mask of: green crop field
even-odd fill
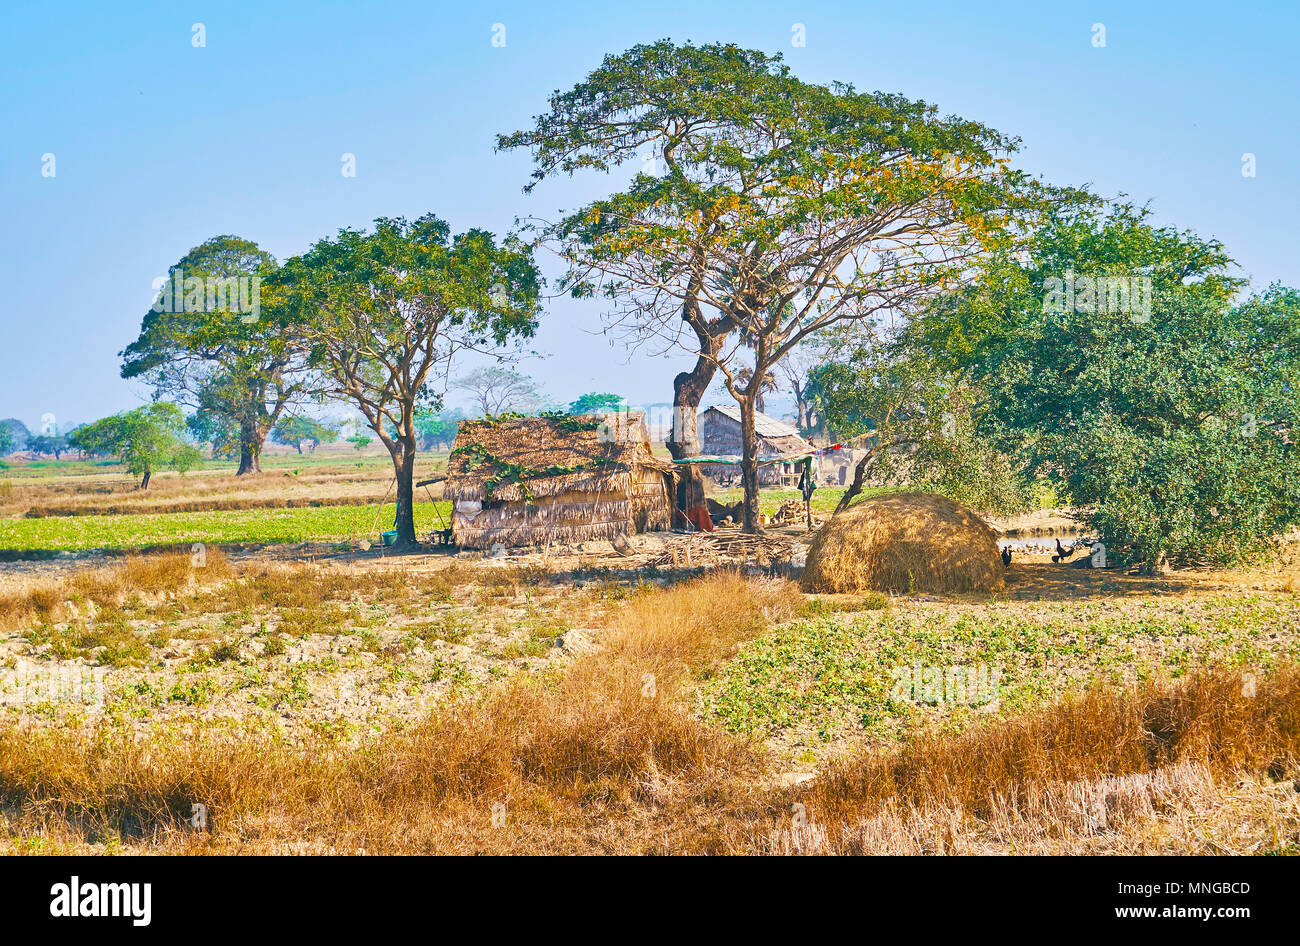
[[[59,518],[0,520],[0,551],[114,549],[133,549],[194,543],[295,543],[366,538],[378,542],[378,532],[391,527],[396,507],[391,503],[384,506],[331,506],[285,509],[260,509],[132,515],[99,515]],[[442,527],[438,514],[448,519],[450,502],[420,502],[414,507],[417,530],[423,534]]]

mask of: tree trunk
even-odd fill
[[[142,478],[140,489],[147,490],[148,488],[151,475],[151,471],[145,471]]]
[[[673,430],[667,446],[674,461],[699,456],[701,452],[698,433],[697,415],[699,404],[714,375],[716,365],[707,358],[701,355],[692,371],[679,373],[674,380],[674,415]],[[673,520],[675,527],[686,528],[685,512],[705,503],[704,478],[696,466],[680,465],[677,469],[677,492]],[[710,353],[715,355],[720,346],[720,340]]]
[[[420,548],[415,529],[413,511],[414,473],[414,464],[416,449],[414,436],[403,436],[396,439],[393,455],[396,479],[397,510],[395,527],[398,533],[394,548],[401,551]]]
[[[875,460],[878,454],[878,448],[872,446],[866,453],[862,459],[855,465],[854,479],[849,487],[842,496],[833,513],[832,518],[846,508],[855,496],[861,492],[867,467]]]
[[[265,434],[260,430],[256,420],[249,420],[241,421],[240,442],[240,461],[236,476],[261,472],[260,460]]]
[[[762,531],[759,522],[760,508],[758,452],[758,440],[756,432],[754,394],[740,399],[742,450],[742,460],[741,467],[744,492],[743,505],[743,532],[747,534],[756,534]]]

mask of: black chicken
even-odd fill
[[[1066,561],[1072,555],[1075,550],[1073,546],[1068,550],[1063,547],[1058,536],[1055,541],[1056,543],[1057,554],[1052,556],[1052,562],[1056,563]]]
[[[1004,567],[1009,567],[1012,560],[1012,554],[1009,546],[1002,548],[1001,557]]]

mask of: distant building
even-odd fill
[[[721,405],[708,408],[699,416],[699,435],[702,455],[740,459],[743,454],[740,408],[734,405]],[[759,458],[806,455],[814,449],[790,424],[756,411],[755,421]],[[759,467],[759,481],[761,485],[797,485],[800,474],[799,465],[791,460],[778,463],[764,464]],[[702,472],[721,486],[740,481],[740,467],[733,464],[701,464]]]

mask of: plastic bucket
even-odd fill
[[[399,534],[397,530],[389,530],[381,533],[382,542],[384,546],[391,546],[395,544]]]

